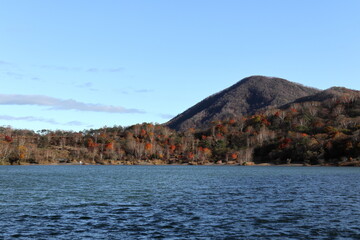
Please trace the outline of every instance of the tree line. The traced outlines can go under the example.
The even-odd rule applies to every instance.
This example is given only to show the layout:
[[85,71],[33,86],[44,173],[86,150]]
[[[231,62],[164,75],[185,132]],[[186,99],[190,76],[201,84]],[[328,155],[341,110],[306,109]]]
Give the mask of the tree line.
[[281,109],[268,109],[253,115],[216,121],[204,129],[189,129],[185,131],[178,132],[160,124],[146,123],[138,124],[128,127],[117,126],[86,130],[78,132],[58,130],[54,131],[45,129],[36,132],[29,130],[0,127],[0,164],[6,165],[29,164],[76,164],[80,162],[87,164],[236,164],[262,163],[283,164],[295,163],[307,165],[360,165],[360,97],[346,96],[330,98],[322,101],[309,101],[298,103],[293,103]]

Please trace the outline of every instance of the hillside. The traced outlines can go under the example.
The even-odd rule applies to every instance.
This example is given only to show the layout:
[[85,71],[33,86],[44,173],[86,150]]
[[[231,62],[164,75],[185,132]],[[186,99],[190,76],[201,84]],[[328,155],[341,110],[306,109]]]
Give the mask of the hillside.
[[165,125],[173,129],[183,131],[190,128],[201,129],[208,127],[212,121],[231,119],[247,115],[253,114],[261,109],[278,107],[285,104],[293,101],[299,98],[317,93],[319,90],[307,87],[279,78],[259,76],[251,76],[242,80],[230,87],[205,99],[177,116],[169,121]]
[[[56,131],[44,130],[37,132],[0,127],[0,164],[79,164],[80,160],[84,164],[243,164],[287,164],[291,163],[307,165],[342,166],[360,166],[360,92],[340,87],[335,87],[322,91],[306,88],[282,79],[258,77],[254,77],[244,80],[220,93],[208,98],[206,101],[219,94],[223,96],[245,89],[255,96],[265,96],[262,101],[250,101],[251,97],[246,98],[248,109],[254,113],[222,120],[217,120],[209,123],[208,127],[192,128],[185,131],[175,131],[163,125],[147,123],[139,124],[124,128],[120,126],[86,130],[79,132]],[[305,94],[307,90],[315,93],[291,101],[278,107],[273,107],[282,103],[288,95],[278,90],[282,88],[285,93],[287,87],[291,91],[298,90]],[[269,84],[279,91],[281,98],[271,97],[274,92],[269,87],[259,86],[259,81],[264,85]]]

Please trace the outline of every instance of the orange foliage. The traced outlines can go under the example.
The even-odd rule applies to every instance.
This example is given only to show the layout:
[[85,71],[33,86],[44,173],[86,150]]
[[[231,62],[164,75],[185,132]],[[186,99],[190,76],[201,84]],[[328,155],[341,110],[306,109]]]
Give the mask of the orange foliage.
[[234,119],[230,119],[229,122],[229,124],[233,124],[237,121]]
[[24,146],[22,145],[18,147],[19,155],[19,159],[24,159],[25,158],[25,154],[27,150],[28,149]]
[[146,151],[147,150],[151,150],[152,148],[152,144],[151,143],[147,143],[145,146]]
[[236,160],[238,156],[236,153],[232,153],[234,154],[231,154],[231,158],[234,160]]
[[106,150],[113,150],[114,147],[112,142],[110,142],[106,144],[105,147]]
[[195,128],[190,128],[187,130],[191,133],[194,133],[195,132]]
[[194,158],[194,154],[191,152],[187,154],[188,159],[192,160]]
[[89,140],[88,138],[87,145],[89,148],[93,148],[98,147],[98,144],[96,143],[90,138]]
[[216,136],[219,140],[220,139],[224,137],[223,136],[221,133],[217,133]]
[[208,148],[203,148],[202,150],[204,154],[208,156],[209,155],[211,155],[211,150]]

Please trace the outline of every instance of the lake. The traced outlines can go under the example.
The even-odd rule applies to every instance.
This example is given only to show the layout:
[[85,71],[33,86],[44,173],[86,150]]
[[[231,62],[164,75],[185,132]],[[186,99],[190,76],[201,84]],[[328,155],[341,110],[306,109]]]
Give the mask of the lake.
[[360,168],[308,167],[180,166],[0,166],[0,235],[5,239],[196,239],[360,239]]

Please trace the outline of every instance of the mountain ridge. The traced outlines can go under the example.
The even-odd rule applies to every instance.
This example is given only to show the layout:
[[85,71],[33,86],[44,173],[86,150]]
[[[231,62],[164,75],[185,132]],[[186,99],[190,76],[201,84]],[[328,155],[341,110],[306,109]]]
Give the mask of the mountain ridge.
[[320,90],[289,81],[282,78],[254,75],[243,79],[231,86],[223,90],[209,96],[178,115],[164,124],[173,129],[183,131],[190,128],[205,128],[213,121],[234,118],[252,114],[262,109],[279,107],[290,102],[294,101],[299,98],[308,96],[320,92]]

